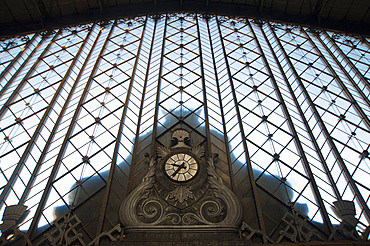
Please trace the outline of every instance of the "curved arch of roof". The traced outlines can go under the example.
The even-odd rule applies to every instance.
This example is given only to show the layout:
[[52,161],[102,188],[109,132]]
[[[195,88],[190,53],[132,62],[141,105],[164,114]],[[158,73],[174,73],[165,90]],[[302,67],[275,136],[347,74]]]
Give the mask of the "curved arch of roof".
[[84,7],[81,0],[74,0],[62,5],[56,0],[47,5],[43,0],[31,6],[22,0],[6,0],[2,2],[4,9],[8,9],[7,16],[0,17],[0,36],[5,37],[66,26],[125,17],[131,17],[149,14],[159,14],[171,12],[192,12],[214,14],[242,17],[267,19],[271,21],[284,22],[328,29],[346,33],[358,34],[369,36],[370,32],[370,1],[353,0],[349,1],[335,1],[327,0],[323,1],[317,0],[312,1],[296,0],[281,0],[278,4],[271,0],[248,1],[224,0],[217,1],[213,0],[155,0],[149,1],[141,0],[132,0],[126,3],[116,0],[113,4],[109,1],[99,0],[84,0]]

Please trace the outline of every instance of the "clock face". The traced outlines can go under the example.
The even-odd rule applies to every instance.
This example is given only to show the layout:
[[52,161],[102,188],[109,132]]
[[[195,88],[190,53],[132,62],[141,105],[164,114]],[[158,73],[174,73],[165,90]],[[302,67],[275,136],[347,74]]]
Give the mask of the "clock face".
[[196,160],[191,156],[187,154],[181,153],[177,154],[175,154],[168,158],[165,164],[165,172],[169,178],[175,181],[184,182],[190,180],[197,174],[198,170],[198,164]]

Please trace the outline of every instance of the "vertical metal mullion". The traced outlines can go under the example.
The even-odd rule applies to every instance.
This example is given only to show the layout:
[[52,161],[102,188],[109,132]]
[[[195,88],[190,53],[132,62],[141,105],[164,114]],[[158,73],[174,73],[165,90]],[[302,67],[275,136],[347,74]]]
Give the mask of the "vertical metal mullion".
[[[28,182],[26,187],[19,202],[19,204],[23,204],[25,201],[33,184],[37,174],[41,166],[48,151],[52,141],[61,121],[66,110],[70,102],[70,99],[73,95],[81,76],[84,69],[90,56],[91,55],[96,43],[99,38],[100,32],[99,34],[96,38],[94,43],[91,48],[89,53],[86,58],[84,63],[80,70],[80,71],[68,95],[56,121],[47,141],[41,154],[34,170],[31,175],[29,182]],[[93,30],[95,26],[95,24],[94,24],[91,29],[88,35],[85,39],[87,41],[89,36]]]
[[[106,187],[102,204],[102,208],[100,214],[99,223],[97,228],[96,237],[101,233],[103,227],[105,215],[108,203],[111,186],[113,178],[113,175],[116,164],[120,143],[124,121],[126,114],[130,97],[131,97],[131,93],[133,85],[137,67],[138,61],[140,56],[141,48],[146,28],[148,17],[146,17],[144,24],[136,57],[131,76],[130,83],[128,88],[125,102],[117,135],[116,142],[113,154],[112,161],[109,172]],[[100,239],[95,242],[95,245],[99,245]]]
[[152,134],[151,153],[156,153],[156,143],[157,125],[158,117],[160,92],[162,72],[163,70],[163,65],[165,46],[166,37],[167,25],[168,17],[166,13],[165,20],[163,36],[163,41],[162,45],[161,58],[158,76],[158,81],[156,99],[155,110],[154,121],[153,130]]
[[[308,175],[310,179],[316,201],[319,205],[321,210],[321,214],[330,232],[332,232],[333,227],[330,220],[326,209],[322,199],[316,182],[308,161],[304,150],[299,139],[299,137],[284,100],[274,76],[267,60],[260,44],[251,25],[247,19],[249,27],[254,38],[256,42],[260,53],[265,65],[270,77],[272,83],[274,87],[282,108],[285,116],[288,122],[289,128],[293,135],[295,143],[303,163],[305,170]],[[264,37],[267,41],[265,34],[262,30],[261,25],[260,28],[263,33]],[[273,50],[270,51],[274,54]]]
[[[115,21],[102,47],[98,58],[95,63],[90,75],[76,109],[67,132],[65,136],[61,147],[51,173],[50,175],[38,207],[37,209],[29,230],[26,234],[30,237],[36,226],[39,220],[41,213],[51,189],[52,183],[57,172],[62,158],[66,149],[67,144],[70,136],[74,128],[74,124],[80,112],[81,106],[88,92],[95,73],[100,62],[101,57],[109,40],[109,39],[116,24],[116,21]],[[99,32],[98,36],[96,40],[97,41],[102,31],[102,27]]]
[[280,42],[276,34],[272,29],[269,22],[268,25],[286,60],[295,77],[296,81],[297,81],[309,104],[311,109],[313,112],[316,119],[319,123],[319,125],[325,136],[334,154],[344,173],[346,178],[349,183],[352,190],[355,194],[359,202],[363,208],[366,216],[369,221],[370,219],[370,211],[365,201],[357,187],[356,184],[348,170],[333,140],[325,126],[325,125],[316,109],[314,104],[299,76],[283,47]]
[[[54,36],[47,46],[40,55],[29,70],[28,71],[26,75],[24,76],[19,84],[15,89],[11,95],[0,110],[0,121],[5,111],[14,99],[20,90],[22,89],[26,82],[28,78],[34,71],[34,70],[37,66],[45,54],[47,53],[51,46],[62,31],[62,29],[59,29],[59,30]],[[38,49],[36,47],[32,53],[33,55],[36,50]],[[13,75],[11,80],[17,76]],[[10,80],[7,84],[8,84],[12,83],[11,82]],[[21,70],[19,69],[18,68],[17,72]],[[43,40],[45,40],[45,37],[43,37]],[[25,64],[26,62],[22,63]],[[32,56],[31,54],[30,57]]]
[[[223,109],[222,100],[219,82],[215,57],[213,47],[209,24],[209,19],[207,19],[207,28],[210,42],[210,46],[211,50],[213,63],[214,69],[215,80],[216,84],[218,97],[220,105],[220,109],[222,118],[223,132],[225,144],[227,160],[229,173],[230,175],[230,180],[232,191],[235,191],[235,186],[233,172],[232,174],[231,162],[230,151],[228,142],[226,125],[224,113]],[[214,21],[218,22],[217,17],[214,17],[217,19]]]
[[[24,67],[28,62],[32,56],[36,53],[37,49],[37,47],[41,45],[47,37],[43,36],[36,47],[31,51],[30,55],[28,55],[24,62],[22,64],[12,76],[10,79],[4,86],[1,90],[0,93],[0,98],[1,98],[13,81],[22,70]],[[5,75],[5,70],[1,75],[0,79],[2,79]],[[37,39],[35,38],[40,34],[35,34],[33,38]],[[27,46],[27,47],[31,45],[31,40]]]
[[[37,33],[35,33],[31,39],[31,41],[30,39],[24,48],[23,48],[11,62],[2,72],[0,75],[0,80],[3,79],[3,78],[9,70],[20,58],[25,52],[33,42],[39,34]],[[27,62],[28,60],[32,55],[26,57]],[[22,66],[23,67],[26,62],[24,62],[20,68],[20,70]],[[0,94],[0,98],[3,92],[1,90]],[[15,74],[19,73],[18,70],[19,70],[18,68]],[[35,52],[37,50],[35,49],[31,52]],[[14,76],[13,75],[11,79],[13,79]],[[9,83],[8,81],[7,85]]]
[[252,192],[254,197],[254,201],[257,212],[257,216],[259,223],[260,229],[262,233],[266,233],[265,225],[264,224],[263,215],[259,199],[257,192],[257,187],[256,185],[252,167],[246,141],[246,139],[242,122],[242,120],[239,109],[233,82],[233,78],[231,74],[230,67],[228,62],[227,55],[222,36],[222,34],[219,21],[217,21],[217,25],[221,42],[223,52],[229,78],[233,99],[238,120],[239,129],[240,129],[242,136],[242,140],[248,167],[249,172],[249,176],[252,188]]
[[[44,114],[28,144],[21,157],[11,177],[8,181],[0,196],[0,206],[4,201],[4,197],[8,195],[9,190],[14,183],[19,171],[25,166],[25,162],[34,146],[35,141],[36,141],[40,134],[45,122],[49,115],[56,101],[59,96],[60,92],[63,88],[82,50],[86,43],[91,32],[91,30],[80,47],[77,53],[67,71],[54,95],[52,99],[48,105]],[[20,200],[19,204],[23,203]]]
[[200,34],[198,18],[199,18],[198,14],[196,14],[195,19],[196,17],[197,32],[198,38],[199,54],[200,66],[202,79],[203,95],[203,105],[205,113],[206,130],[207,136],[206,135],[207,143],[207,150],[210,155],[211,147],[210,133],[209,124],[209,119],[207,103],[206,87],[205,83],[205,79],[203,63],[202,48]]
[[[366,86],[370,91],[370,84],[367,80],[363,75],[350,60],[337,45],[327,33],[324,29],[322,32],[337,51],[345,60],[350,66],[355,73]],[[353,80],[352,78],[330,50],[329,49],[325,43],[323,42],[319,36],[317,36],[317,38],[328,51],[328,52],[336,62],[356,89],[361,95],[363,94],[361,90]],[[368,105],[369,103],[368,98],[365,96],[364,100],[367,100]]]
[[[306,37],[317,53],[330,71],[333,75],[336,81],[340,86],[345,93],[348,98],[354,106],[357,112],[361,117],[365,123],[369,130],[370,128],[370,121],[366,114],[363,111],[347,88],[336,73],[327,60],[303,28],[301,28],[301,32],[305,34]],[[346,76],[347,78],[352,84],[360,95],[370,108],[370,102],[368,98],[366,97],[362,91],[353,80],[347,72],[331,51],[321,39],[320,37],[316,36],[316,37],[337,64],[341,69]],[[330,39],[331,40],[329,36],[328,39]]]
[[147,86],[148,78],[149,77],[150,63],[152,56],[152,54],[154,42],[156,30],[158,20],[157,19],[153,20],[155,21],[151,43],[151,45],[149,53],[148,60],[144,82],[144,90],[142,96],[140,105],[139,118],[137,126],[136,134],[133,152],[133,156],[132,158],[129,176],[129,179],[127,187],[127,193],[129,193],[131,188],[132,178],[132,177],[134,173],[134,167],[136,160],[136,154],[139,143],[139,138],[141,123],[141,119],[143,108]]
[[307,120],[301,108],[297,99],[294,94],[294,92],[289,82],[288,78],[287,78],[283,69],[265,33],[261,26],[261,33],[263,34],[266,41],[279,69],[280,70],[292,98],[294,102],[307,131],[310,137],[312,144],[313,144],[317,154],[323,167],[335,194],[336,198],[341,201],[341,197],[340,193],[337,188],[334,180],[328,167],[327,167],[325,159],[317,142],[311,130]]

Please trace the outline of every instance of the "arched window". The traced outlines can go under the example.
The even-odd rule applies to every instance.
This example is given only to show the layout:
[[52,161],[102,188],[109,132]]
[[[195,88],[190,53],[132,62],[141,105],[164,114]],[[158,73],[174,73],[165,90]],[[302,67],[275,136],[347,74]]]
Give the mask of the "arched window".
[[262,232],[265,241],[282,242],[281,231],[289,227],[290,216],[297,216],[310,232],[315,231],[320,239],[326,240],[335,234],[333,227],[339,226],[343,218],[334,207],[335,202],[344,200],[356,210],[349,221],[358,232],[348,238],[355,240],[368,238],[370,185],[370,159],[369,155],[370,137],[370,41],[362,37],[353,37],[318,29],[244,18],[180,13],[111,20],[55,30],[2,41],[0,57],[0,185],[1,215],[10,205],[24,205],[28,208],[17,206],[22,217],[18,224],[30,242],[52,242],[41,236],[49,233],[70,218],[74,219],[74,241],[88,244],[104,231],[109,231],[119,223],[118,209],[124,198],[140,184],[148,169],[148,159],[145,154],[155,155],[157,146],[165,145],[164,141],[171,141],[170,134],[175,128],[184,127],[201,138],[193,140],[206,145],[206,154],[219,154],[215,169],[225,185],[234,192],[242,204],[244,229]]

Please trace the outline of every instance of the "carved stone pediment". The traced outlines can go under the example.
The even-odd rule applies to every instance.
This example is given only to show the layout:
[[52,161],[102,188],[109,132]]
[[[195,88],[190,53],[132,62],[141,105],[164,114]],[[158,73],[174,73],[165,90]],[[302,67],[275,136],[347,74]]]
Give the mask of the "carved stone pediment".
[[195,231],[212,231],[216,230],[231,231],[237,231],[242,219],[242,210],[240,202],[233,192],[225,186],[216,171],[213,156],[205,156],[205,148],[202,144],[194,147],[188,145],[184,139],[189,139],[190,135],[186,130],[175,130],[171,137],[178,140],[173,147],[161,146],[157,148],[158,158],[151,156],[149,164],[149,169],[143,180],[126,198],[122,203],[120,209],[120,221],[125,226],[125,232],[147,230],[170,230],[185,229]]

